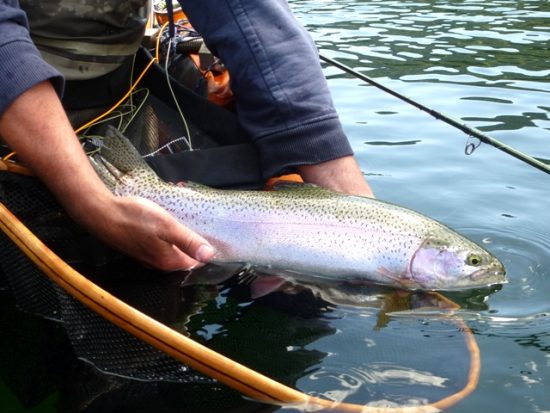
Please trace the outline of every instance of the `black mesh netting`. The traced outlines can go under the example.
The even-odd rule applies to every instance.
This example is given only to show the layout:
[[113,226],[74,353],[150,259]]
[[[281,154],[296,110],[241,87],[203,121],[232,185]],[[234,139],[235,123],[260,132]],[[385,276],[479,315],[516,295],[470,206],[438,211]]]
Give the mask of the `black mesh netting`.
[[[71,297],[47,278],[3,233],[0,247],[0,263],[3,275],[19,307],[28,312],[62,322],[76,354],[83,359],[88,360],[103,371],[142,380],[159,380],[181,382],[208,382],[212,381],[193,371],[160,351],[136,338],[99,316]],[[0,174],[0,183],[2,190],[2,202],[17,216],[41,239],[63,258],[76,264],[85,262],[89,264],[90,247],[96,251],[102,251],[103,258],[114,253],[103,247],[84,233],[68,219],[40,183],[34,179],[10,174]],[[161,291],[150,291],[140,297],[139,304],[142,309],[163,308]],[[88,251],[83,255],[82,250]]]

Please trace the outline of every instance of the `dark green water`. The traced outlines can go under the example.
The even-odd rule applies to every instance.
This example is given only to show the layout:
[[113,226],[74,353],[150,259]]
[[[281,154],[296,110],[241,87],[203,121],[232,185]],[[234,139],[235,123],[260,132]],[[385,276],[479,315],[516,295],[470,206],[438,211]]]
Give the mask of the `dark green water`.
[[[477,290],[448,296],[462,306],[459,315],[473,331],[482,356],[480,381],[475,392],[451,409],[455,412],[550,412],[550,225],[549,212],[550,176],[484,143],[467,157],[464,146],[476,140],[397,99],[331,67],[325,68],[336,104],[365,175],[379,198],[410,207],[441,221],[486,246],[506,264],[510,282],[496,291]],[[497,139],[539,159],[550,160],[550,4],[542,1],[310,1],[291,1],[298,18],[306,25],[323,54],[333,57],[409,97],[478,128]],[[196,338],[246,364],[309,393],[362,404],[375,400],[422,401],[436,399],[457,390],[463,381],[468,358],[461,326],[453,321],[443,322],[417,315],[386,317],[379,308],[395,306],[399,299],[389,291],[356,293],[362,306],[326,305],[312,298],[307,292],[272,295],[253,302],[232,284],[214,295],[210,289],[194,291],[204,304],[201,311],[193,310],[185,328]],[[84,380],[76,374],[73,363],[65,381],[63,372],[47,375],[48,363],[39,360],[61,356],[37,339],[14,341],[2,348],[4,355],[23,341],[36,351],[19,349],[28,359],[18,362],[35,382],[22,384],[11,377],[10,387],[0,380],[0,412],[70,412],[95,399],[104,401],[88,411],[192,411],[188,403],[193,394],[183,385],[168,385],[145,389],[143,384],[97,384],[82,365]],[[216,386],[211,392],[194,392],[204,411],[251,411],[258,407]],[[22,324],[39,337],[60,338],[40,321],[24,318]],[[87,396],[75,401],[74,389],[87,389]],[[36,397],[14,397],[15,387]],[[4,321],[4,331],[15,331]]]

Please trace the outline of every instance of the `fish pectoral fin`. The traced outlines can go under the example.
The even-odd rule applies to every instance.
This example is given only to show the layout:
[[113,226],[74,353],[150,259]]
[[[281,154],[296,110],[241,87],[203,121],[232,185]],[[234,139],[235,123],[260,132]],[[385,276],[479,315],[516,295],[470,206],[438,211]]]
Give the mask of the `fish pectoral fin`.
[[377,270],[379,274],[393,281],[395,286],[403,288],[409,290],[413,290],[419,288],[415,281],[404,276],[404,274],[399,274],[397,275],[393,272],[382,266],[380,266]]
[[385,267],[383,266],[381,266],[377,268],[377,272],[383,276],[397,282],[399,281],[399,278],[394,275],[394,273],[389,270]]

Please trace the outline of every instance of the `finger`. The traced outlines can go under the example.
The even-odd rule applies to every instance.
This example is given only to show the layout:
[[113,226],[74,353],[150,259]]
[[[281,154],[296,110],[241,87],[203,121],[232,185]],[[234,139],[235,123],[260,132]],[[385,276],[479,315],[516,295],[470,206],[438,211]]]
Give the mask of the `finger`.
[[168,271],[189,270],[200,267],[204,265],[204,263],[196,260],[184,252],[174,245],[170,245],[170,253],[165,259],[162,263],[157,263],[157,268],[163,269],[164,271]]
[[187,230],[174,240],[173,245],[192,258],[199,262],[205,263],[210,261],[215,254],[215,249],[203,238],[198,235]]
[[171,226],[171,230],[167,238],[164,238],[165,241],[171,244],[178,249],[184,254],[199,262],[205,263],[211,260],[215,254],[215,250],[206,239],[197,234],[178,222],[176,225]]
[[175,246],[162,241],[161,241],[156,245],[150,245],[147,250],[140,253],[136,250],[134,255],[145,265],[159,270],[168,272],[182,270],[188,270],[202,266],[204,264],[194,259]]

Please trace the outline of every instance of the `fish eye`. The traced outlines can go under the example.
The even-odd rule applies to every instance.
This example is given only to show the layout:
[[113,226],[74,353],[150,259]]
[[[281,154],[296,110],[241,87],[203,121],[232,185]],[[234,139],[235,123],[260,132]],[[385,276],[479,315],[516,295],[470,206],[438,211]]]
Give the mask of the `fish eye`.
[[467,257],[466,261],[468,265],[475,266],[479,266],[482,262],[482,258],[480,255],[476,254],[469,254]]

